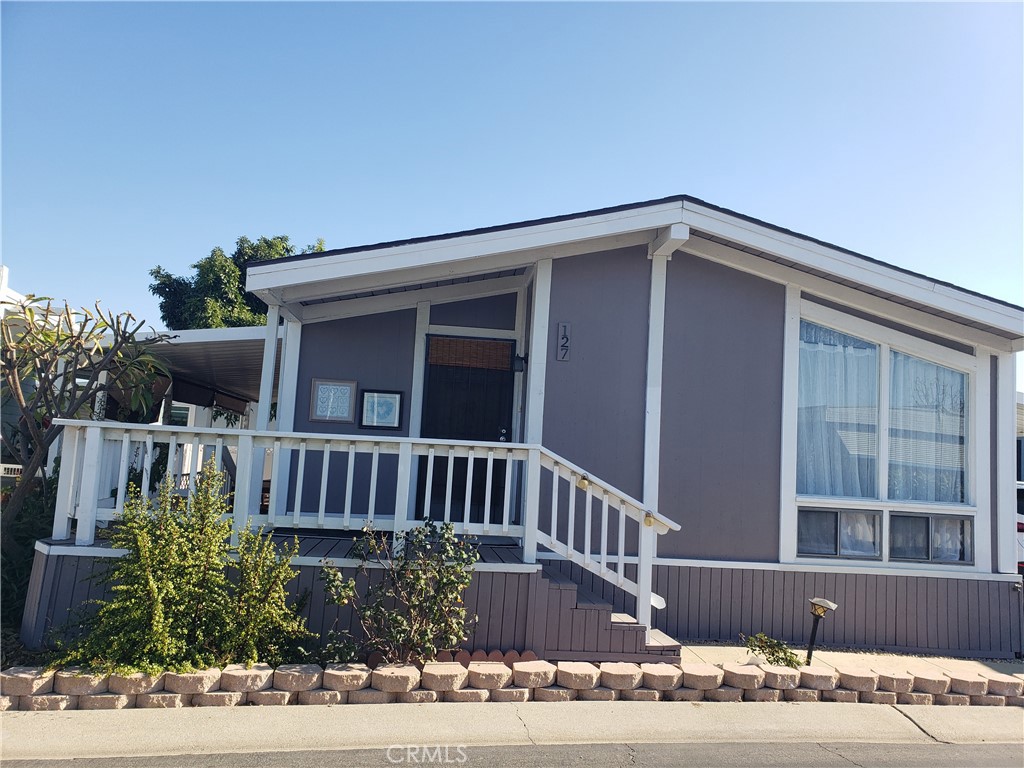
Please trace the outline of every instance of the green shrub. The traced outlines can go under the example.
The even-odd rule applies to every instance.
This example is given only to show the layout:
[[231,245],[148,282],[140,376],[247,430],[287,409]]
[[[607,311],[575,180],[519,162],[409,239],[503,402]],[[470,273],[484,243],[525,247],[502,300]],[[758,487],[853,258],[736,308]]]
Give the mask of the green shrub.
[[[369,582],[364,594],[359,594],[355,578],[348,578],[325,562],[321,572],[329,602],[338,605],[352,604],[365,637],[358,640],[347,633],[330,632],[326,648],[328,660],[349,661],[363,653],[381,652],[386,662],[420,662],[435,659],[439,651],[456,649],[468,638],[468,625],[477,619],[467,615],[462,596],[472,580],[472,567],[480,557],[471,537],[460,539],[449,522],[439,527],[428,521],[421,526],[396,534],[393,543],[386,534],[366,528],[351,550],[360,560],[359,571]],[[381,572],[383,579],[371,579],[371,572]]]
[[298,574],[289,567],[298,542],[279,555],[268,534],[244,532],[237,549],[230,546],[230,500],[220,493],[225,478],[210,462],[198,477],[193,494],[187,498],[172,493],[170,481],[161,485],[156,504],[134,490],[125,504],[122,519],[111,536],[113,547],[127,550],[124,556],[114,560],[102,580],[112,584],[112,598],[100,602],[96,615],[85,623],[85,635],[72,644],[62,661],[103,669],[152,671],[199,669],[233,662],[280,661],[280,651],[308,634],[300,617],[285,601],[285,584]]
[[772,638],[761,632],[753,636],[745,637],[740,633],[741,642],[745,640],[745,645],[750,651],[763,657],[768,664],[798,668],[802,663],[784,642]]

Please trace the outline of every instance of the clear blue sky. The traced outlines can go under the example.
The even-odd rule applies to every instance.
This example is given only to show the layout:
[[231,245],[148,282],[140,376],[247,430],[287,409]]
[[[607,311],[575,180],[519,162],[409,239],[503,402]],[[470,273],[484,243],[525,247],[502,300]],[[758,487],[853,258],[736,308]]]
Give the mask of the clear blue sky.
[[217,245],[229,250],[237,236],[288,234],[299,246],[323,236],[330,248],[453,231],[684,193],[1015,303],[1024,303],[1022,4],[679,4],[2,3],[2,247],[14,289],[127,310],[159,325],[156,300],[148,292],[148,270],[157,263],[179,274]]

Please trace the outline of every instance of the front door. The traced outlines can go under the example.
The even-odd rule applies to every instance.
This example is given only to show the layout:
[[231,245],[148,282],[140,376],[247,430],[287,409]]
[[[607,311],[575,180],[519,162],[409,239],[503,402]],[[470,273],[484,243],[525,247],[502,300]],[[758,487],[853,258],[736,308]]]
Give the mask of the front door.
[[[428,335],[421,435],[426,438],[496,442],[507,442],[512,440],[515,341],[508,340]],[[466,484],[468,472],[468,458],[456,458],[453,463],[450,520],[480,523],[488,513],[490,522],[500,523],[503,515],[505,488],[505,461],[493,461],[490,505],[486,499],[487,455],[482,459],[475,457],[468,515],[466,508]],[[436,520],[444,519],[448,465],[446,456],[435,456],[429,517]],[[417,518],[422,519],[425,499],[427,460],[421,457],[417,487]]]

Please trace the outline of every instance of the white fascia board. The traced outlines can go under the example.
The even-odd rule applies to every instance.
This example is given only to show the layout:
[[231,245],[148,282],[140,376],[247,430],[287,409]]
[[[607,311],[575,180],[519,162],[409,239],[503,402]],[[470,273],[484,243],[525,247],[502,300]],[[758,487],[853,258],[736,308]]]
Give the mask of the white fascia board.
[[459,262],[499,254],[549,247],[565,243],[613,236],[640,230],[658,229],[680,222],[683,207],[679,201],[611,213],[570,219],[527,227],[518,227],[485,233],[343,254],[255,265],[247,270],[247,289],[253,292],[297,286],[311,283],[400,270],[436,264]]
[[[213,342],[222,343],[237,341],[263,341],[266,334],[266,326],[259,326],[185,330],[161,332],[171,337],[164,343],[177,345],[182,344],[209,343]],[[156,334],[144,334],[140,338],[150,338]],[[283,333],[283,326],[278,332],[279,338]]]
[[684,205],[683,222],[691,227],[795,262],[862,285],[896,295],[1012,333],[1024,335],[1024,312],[935,282],[875,263],[720,212],[686,201]]

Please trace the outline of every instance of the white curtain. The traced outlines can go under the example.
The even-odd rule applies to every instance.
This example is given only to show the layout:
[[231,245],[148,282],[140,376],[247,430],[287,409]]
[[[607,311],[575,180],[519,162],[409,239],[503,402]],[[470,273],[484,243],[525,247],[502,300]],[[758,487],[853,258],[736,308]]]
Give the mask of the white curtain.
[[891,355],[891,366],[888,492],[891,499],[947,503],[961,503],[965,501],[965,442],[967,381],[966,374],[895,351]]
[[800,338],[797,473],[797,493],[809,495],[866,498],[877,498],[878,347],[871,343],[807,321],[801,321]]

